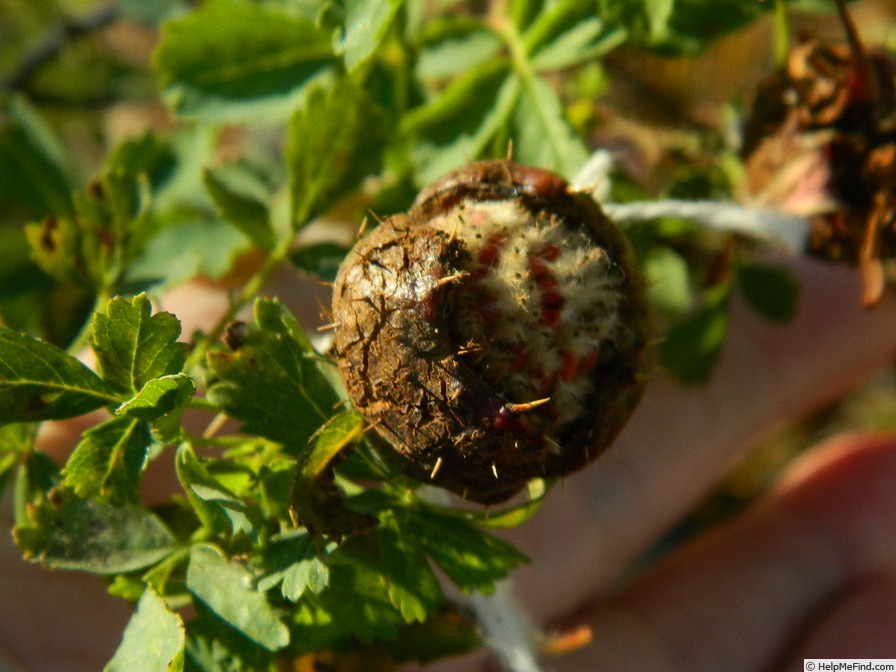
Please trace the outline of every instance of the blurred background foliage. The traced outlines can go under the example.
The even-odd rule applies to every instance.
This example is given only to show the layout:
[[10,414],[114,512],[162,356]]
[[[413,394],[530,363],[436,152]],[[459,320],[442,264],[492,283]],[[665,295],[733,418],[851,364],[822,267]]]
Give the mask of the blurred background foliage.
[[[74,215],[73,192],[90,193],[97,175],[121,165],[139,169],[152,194],[151,215],[158,229],[148,245],[130,263],[120,286],[135,290],[176,284],[197,275],[235,287],[259,262],[264,246],[222,221],[208,182],[237,185],[240,192],[266,204],[277,219],[289,219],[285,168],[286,116],[210,106],[209,99],[171,87],[191,59],[182,52],[169,62],[165,49],[158,50],[164,21],[175,17],[179,30],[196,30],[196,58],[202,59],[203,27],[188,23],[203,3],[184,0],[0,0],[0,324],[30,332],[65,348],[79,331],[94,302],[93,289],[81,282],[54,278],[33,261],[24,225],[47,226],[47,218]],[[731,199],[741,170],[736,157],[739,110],[749,90],[773,67],[774,32],[771,0],[698,0],[626,2],[599,0],[603,25],[588,34],[570,37],[587,57],[568,62],[568,52],[558,48],[534,53],[577,138],[568,142],[568,157],[599,146],[613,150],[620,169],[613,196],[620,199],[670,197]],[[332,274],[346,239],[369,208],[384,215],[406,206],[418,185],[470,150],[453,142],[460,134],[456,112],[438,95],[455,87],[459,96],[507,82],[493,57],[497,48],[494,35],[459,17],[487,12],[489,2],[409,2],[402,19],[405,32],[379,51],[367,74],[367,84],[379,98],[367,121],[372,132],[392,135],[384,158],[400,176],[374,192],[357,194],[328,214],[330,233],[303,232],[311,243],[294,251],[291,260],[300,270],[324,278]],[[745,463],[673,538],[745,501],[762,488],[799,447],[845,428],[896,428],[896,374],[891,368],[842,401],[789,425],[757,447]],[[896,45],[896,1],[860,0],[850,5],[866,43]],[[842,31],[830,2],[802,0],[790,4],[792,33],[842,39]],[[339,22],[352,3],[274,0],[263,5],[290,13],[298,33],[304,20]],[[504,152],[508,138],[505,131],[482,136],[483,124],[470,131],[483,154]],[[672,291],[654,297],[659,309],[679,310],[688,297]],[[347,60],[365,58],[364,34],[352,42],[343,45]],[[509,3],[521,27],[540,2]],[[682,272],[677,260],[657,256],[650,260],[663,274]],[[490,99],[488,109],[464,108],[465,124],[475,117],[482,124],[497,101]],[[536,139],[521,143],[522,159],[537,160]],[[466,92],[456,83],[478,69],[479,80]],[[682,223],[667,222],[664,226],[692,235]],[[409,73],[416,79],[401,86],[395,80]],[[702,256],[704,276],[713,266]],[[401,63],[412,55],[412,70]]]

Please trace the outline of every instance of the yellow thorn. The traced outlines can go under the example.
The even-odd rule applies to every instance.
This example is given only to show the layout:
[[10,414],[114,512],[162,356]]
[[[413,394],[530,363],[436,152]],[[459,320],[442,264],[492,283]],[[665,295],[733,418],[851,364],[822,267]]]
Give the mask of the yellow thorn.
[[552,398],[548,397],[530,402],[520,403],[509,403],[504,406],[509,412],[516,413],[524,413],[532,410],[537,407],[549,402]]
[[499,478],[496,466],[497,465],[493,464],[491,466],[492,472],[495,478],[497,479]]
[[430,475],[430,479],[434,479],[436,475],[440,469],[443,463],[443,459],[440,455],[437,459],[431,471]]

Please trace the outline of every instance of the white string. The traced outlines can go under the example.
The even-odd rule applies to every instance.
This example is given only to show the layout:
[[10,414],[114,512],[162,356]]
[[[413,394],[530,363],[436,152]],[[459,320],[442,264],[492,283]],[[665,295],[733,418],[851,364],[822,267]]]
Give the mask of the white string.
[[621,204],[605,202],[609,196],[611,181],[610,174],[613,164],[612,154],[608,150],[598,149],[591,156],[573,180],[577,189],[590,193],[610,218],[620,225],[665,217],[686,219],[707,228],[738,233],[761,239],[780,245],[791,253],[798,254],[804,250],[811,230],[808,218],[765,208],[759,209],[715,201],[690,201],[671,199],[655,201],[641,201]]

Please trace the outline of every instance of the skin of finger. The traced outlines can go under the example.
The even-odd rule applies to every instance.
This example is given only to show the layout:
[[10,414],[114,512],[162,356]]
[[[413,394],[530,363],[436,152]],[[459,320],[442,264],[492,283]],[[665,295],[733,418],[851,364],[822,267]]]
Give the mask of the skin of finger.
[[782,327],[765,322],[735,297],[733,301],[731,331],[713,379],[706,386],[682,387],[660,373],[651,381],[643,402],[614,446],[591,466],[557,486],[534,518],[508,535],[533,561],[514,575],[522,601],[541,619],[557,617],[583,598],[610,590],[629,565],[729,472],[750,445],[781,423],[840,396],[896,358],[896,299],[892,293],[871,311],[860,307],[861,283],[856,271],[819,262],[805,261],[788,266],[802,286],[799,315]]
[[896,657],[896,601],[886,604],[886,595],[894,595],[892,568],[896,559],[896,487],[896,437],[846,437],[829,442],[804,459],[794,472],[746,513],[666,559],[615,597],[575,615],[574,623],[588,623],[594,632],[594,643],[550,665],[555,670],[611,669],[617,672],[687,671],[692,672],[723,670],[731,672],[776,669],[781,660],[795,660],[825,642],[824,651],[839,658],[854,650],[846,644],[859,644],[886,657]]
[[826,612],[822,615],[798,650],[782,668],[783,672],[801,672],[805,671],[804,658],[848,658],[857,659],[892,658],[896,652],[896,574],[889,572],[868,578],[851,587],[838,597]]

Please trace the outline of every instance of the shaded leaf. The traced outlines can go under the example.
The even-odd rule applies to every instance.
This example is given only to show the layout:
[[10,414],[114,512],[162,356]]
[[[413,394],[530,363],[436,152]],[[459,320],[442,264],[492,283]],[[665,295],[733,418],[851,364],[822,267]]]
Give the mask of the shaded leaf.
[[249,194],[241,193],[214,171],[206,168],[203,175],[203,182],[206,190],[212,198],[221,217],[236,227],[259,247],[266,250],[272,250],[276,243],[276,237],[270,222],[270,215],[266,206]]
[[202,117],[207,122],[235,121],[256,118],[270,122],[283,117],[301,101],[309,84],[329,75],[334,62],[331,34],[312,22],[271,4],[215,0],[188,14],[165,22],[162,27],[162,39],[154,55],[154,63],[166,101],[177,114]]
[[104,668],[104,672],[132,672],[136,670],[143,672],[182,672],[184,660],[185,630],[180,617],[168,608],[165,602],[150,588],[146,588],[140,598],[135,612],[124,631],[122,641],[111,660]]
[[709,290],[704,306],[671,327],[666,334],[659,348],[661,364],[683,384],[700,384],[708,381],[726,338],[729,323],[728,302],[730,295],[730,286],[726,285]]
[[752,308],[763,317],[776,324],[783,324],[793,319],[797,312],[799,295],[799,286],[793,276],[783,268],[760,264],[752,264],[738,268],[738,284],[742,294]]
[[289,256],[290,262],[299,269],[308,273],[316,279],[323,282],[334,282],[339,268],[348,251],[348,247],[337,243],[329,242],[321,242],[302,246],[292,251]]
[[55,346],[0,326],[0,425],[13,422],[30,422],[70,418],[81,415],[107,404],[116,403],[117,399],[109,388],[98,376],[79,361]]
[[140,478],[147,459],[148,451],[153,442],[149,425],[139,420],[126,417],[115,417],[85,431],[82,439],[70,457],[63,471],[66,485],[74,489],[78,496],[87,499],[97,499],[116,506],[139,501]]
[[370,517],[349,509],[340,490],[336,487],[334,469],[343,456],[343,451],[352,448],[360,439],[364,425],[364,418],[357,412],[345,411],[331,418],[310,439],[308,445],[299,455],[296,475],[290,493],[290,514],[295,525],[304,525],[314,540],[324,534],[339,542],[342,536],[370,526],[373,521]]
[[179,373],[186,359],[187,344],[177,342],[181,329],[179,320],[172,314],[165,312],[151,313],[151,303],[144,293],[129,299],[122,297],[113,298],[106,305],[104,311],[94,313],[91,324],[90,345],[96,355],[99,372],[106,382],[118,392],[130,397],[137,394],[150,380]]
[[53,502],[42,500],[28,506],[27,523],[18,525],[13,532],[16,543],[23,552],[25,559],[56,569],[76,570],[96,574],[111,574],[132,572],[153,565],[173,551],[176,541],[165,525],[153,514],[145,508],[136,506],[115,507],[92,500],[83,500],[67,490],[59,491]]
[[0,202],[10,202],[24,205],[35,217],[51,212],[63,216],[72,215],[71,185],[66,172],[64,151],[48,125],[23,97],[13,96],[4,110],[7,114],[6,123],[0,125],[0,174],[3,178],[0,182]]
[[246,569],[224,557],[213,545],[197,544],[191,549],[186,578],[188,590],[228,624],[265,649],[274,652],[290,643],[290,632],[281,620],[278,612],[267,600],[266,596],[252,587],[252,578]]

